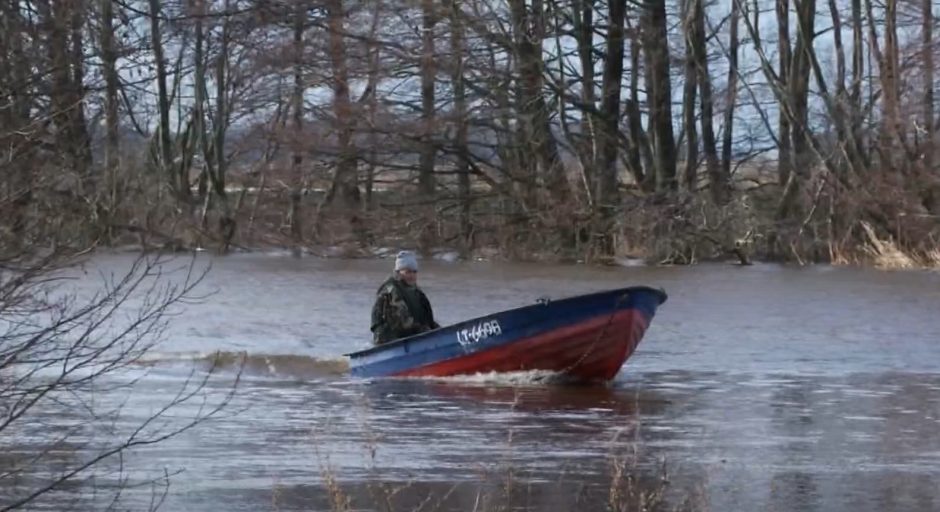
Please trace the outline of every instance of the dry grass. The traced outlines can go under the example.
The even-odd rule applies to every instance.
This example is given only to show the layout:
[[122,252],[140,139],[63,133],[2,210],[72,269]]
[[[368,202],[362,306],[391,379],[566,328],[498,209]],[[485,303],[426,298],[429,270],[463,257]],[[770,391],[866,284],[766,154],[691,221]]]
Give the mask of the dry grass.
[[902,250],[892,239],[883,239],[877,236],[874,230],[868,223],[861,223],[867,240],[862,249],[863,253],[871,264],[878,268],[892,270],[935,268],[940,268],[940,246],[919,252]]
[[933,249],[927,250],[924,256],[925,263],[931,268],[940,269],[940,247],[938,247]]
[[365,480],[344,483],[330,463],[327,446],[320,446],[320,434],[314,434],[313,441],[321,469],[320,482],[313,494],[302,497],[303,502],[292,500],[292,507],[305,504],[310,508],[326,506],[331,511],[370,510],[420,512],[468,511],[473,512],[541,511],[546,510],[605,510],[613,512],[703,511],[708,509],[708,497],[700,486],[673,483],[664,459],[657,459],[645,450],[639,417],[625,418],[626,423],[611,439],[608,453],[597,455],[601,464],[606,457],[606,470],[600,474],[583,473],[578,462],[573,461],[570,468],[564,463],[554,470],[550,482],[536,470],[519,466],[518,448],[512,427],[508,427],[504,442],[495,458],[468,463],[463,476],[454,480],[403,480],[390,475],[377,464],[378,439],[374,437],[371,424],[365,423],[366,439],[364,458],[369,471]]
[[673,201],[667,202],[638,197],[633,198],[620,222],[618,245],[620,255],[638,257],[660,264],[693,264],[704,261],[729,260],[745,264],[749,263],[763,236],[760,232],[762,223],[751,195],[739,193],[724,206],[717,207],[709,200],[702,196],[685,195]]
[[900,250],[895,242],[890,239],[883,239],[879,238],[870,224],[862,221],[861,225],[865,233],[867,239],[866,243],[863,247],[863,251],[871,258],[874,265],[879,268],[886,269],[907,269],[914,268],[918,266],[916,262],[912,257]]
[[326,503],[330,511],[371,510],[414,512],[434,512],[457,511],[485,512],[563,510],[606,510],[614,512],[646,511],[650,512],[680,510],[692,512],[707,510],[707,497],[693,488],[672,489],[665,461],[656,468],[640,467],[634,454],[626,451],[609,455],[607,483],[603,484],[603,477],[588,479],[580,477],[576,471],[562,471],[557,480],[546,482],[511,464],[500,464],[490,469],[467,469],[477,478],[458,482],[428,482],[387,480],[376,474],[371,481],[342,483],[335,472],[327,471],[322,474],[318,494],[305,497],[311,503]]

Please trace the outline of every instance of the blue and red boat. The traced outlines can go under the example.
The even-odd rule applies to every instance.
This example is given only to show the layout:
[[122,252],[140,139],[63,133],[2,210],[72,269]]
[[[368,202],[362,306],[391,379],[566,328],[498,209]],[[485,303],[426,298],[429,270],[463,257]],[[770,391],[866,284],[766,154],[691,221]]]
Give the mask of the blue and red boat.
[[613,379],[625,362],[633,353],[649,326],[658,308],[667,298],[665,291],[643,286],[638,286],[600,292],[557,300],[541,299],[535,304],[465,321],[349,354],[351,375],[362,377],[438,377],[484,373],[541,370],[553,372],[581,381],[605,381]]

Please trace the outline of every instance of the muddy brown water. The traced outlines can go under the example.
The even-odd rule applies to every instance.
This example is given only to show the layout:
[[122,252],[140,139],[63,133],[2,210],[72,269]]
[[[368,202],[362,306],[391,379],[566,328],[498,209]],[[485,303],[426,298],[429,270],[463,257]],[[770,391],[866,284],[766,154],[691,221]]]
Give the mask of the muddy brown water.
[[[330,485],[357,510],[604,510],[611,500],[612,481],[628,497],[627,481],[615,479],[618,466],[635,477],[634,490],[648,494],[662,491],[670,509],[684,502],[699,510],[940,510],[940,274],[829,267],[731,266],[594,268],[527,264],[423,262],[420,279],[442,324],[526,304],[542,296],[558,297],[634,284],[662,287],[670,294],[640,346],[610,387],[565,386],[539,374],[433,379],[364,381],[348,378],[342,354],[369,346],[368,317],[374,291],[389,271],[389,260],[325,260],[274,253],[200,259],[213,265],[200,290],[211,295],[176,312],[159,347],[114,380],[139,378],[130,390],[97,392],[97,407],[124,406],[116,428],[134,426],[172,397],[186,378],[208,366],[208,354],[222,350],[221,370],[205,391],[211,403],[229,390],[240,353],[247,356],[235,397],[222,416],[160,444],[138,448],[39,501],[36,509],[105,508],[120,486],[119,509],[146,510],[155,498],[164,510],[331,510]],[[107,439],[107,429],[92,426],[72,433],[67,447],[0,489],[0,505],[90,454],[89,439]],[[65,414],[42,413],[1,440],[0,472],[39,448],[37,430],[69,424]],[[92,260],[91,269],[121,269],[131,261],[128,255],[101,255]],[[99,282],[93,270],[72,284],[87,293]],[[197,403],[177,409],[176,419],[195,413]],[[147,483],[171,472],[168,486]]]

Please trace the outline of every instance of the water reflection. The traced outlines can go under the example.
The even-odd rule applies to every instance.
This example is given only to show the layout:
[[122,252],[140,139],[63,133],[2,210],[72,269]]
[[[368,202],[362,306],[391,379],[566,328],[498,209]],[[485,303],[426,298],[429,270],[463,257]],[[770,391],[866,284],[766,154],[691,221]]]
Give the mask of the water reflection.
[[640,410],[649,413],[662,410],[667,404],[666,400],[656,392],[642,389],[599,385],[539,384],[520,385],[498,384],[479,382],[463,382],[459,378],[449,379],[392,379],[374,383],[366,388],[368,396],[375,398],[373,407],[382,408],[384,399],[406,400],[410,397],[423,399],[440,398],[452,405],[474,409],[504,406],[512,410],[536,413],[543,412],[579,411],[589,413],[610,413],[632,417]]

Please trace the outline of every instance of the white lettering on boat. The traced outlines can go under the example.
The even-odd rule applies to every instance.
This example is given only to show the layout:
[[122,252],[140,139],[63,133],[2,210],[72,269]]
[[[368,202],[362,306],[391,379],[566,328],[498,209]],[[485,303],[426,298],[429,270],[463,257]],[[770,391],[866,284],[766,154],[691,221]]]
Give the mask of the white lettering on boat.
[[464,346],[471,344],[477,343],[490,337],[500,335],[502,331],[499,322],[494,320],[480,322],[470,327],[464,328],[457,331],[457,341]]

